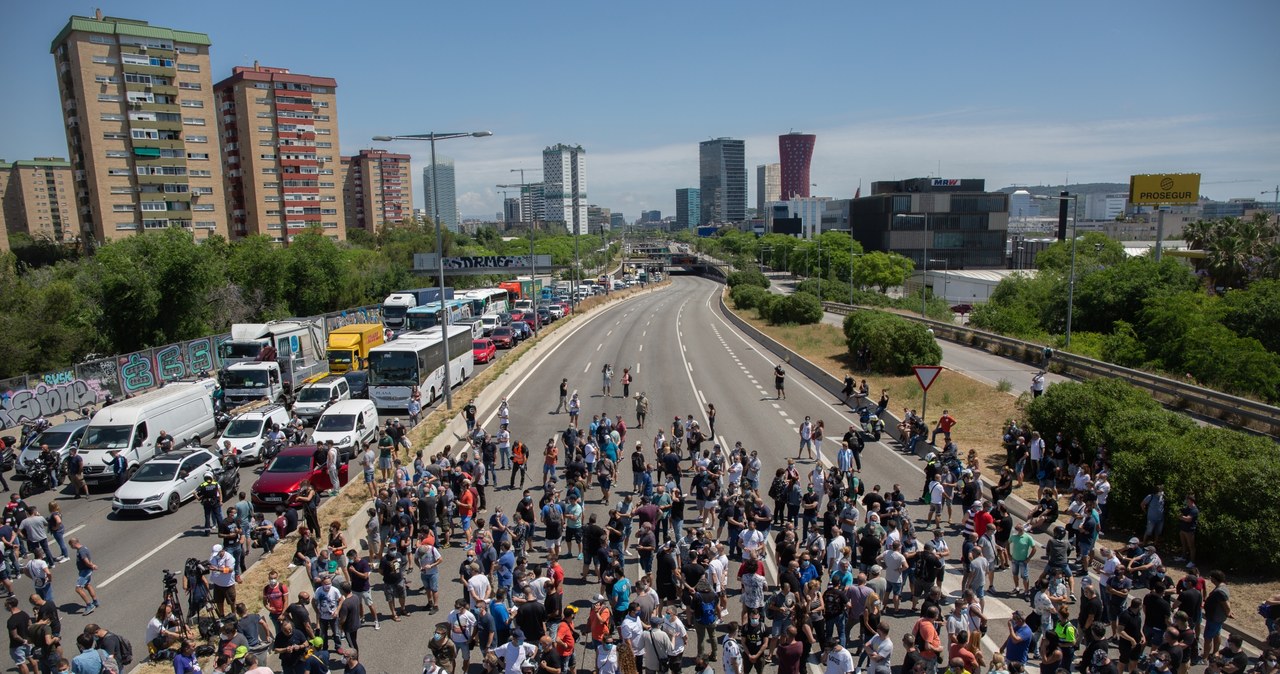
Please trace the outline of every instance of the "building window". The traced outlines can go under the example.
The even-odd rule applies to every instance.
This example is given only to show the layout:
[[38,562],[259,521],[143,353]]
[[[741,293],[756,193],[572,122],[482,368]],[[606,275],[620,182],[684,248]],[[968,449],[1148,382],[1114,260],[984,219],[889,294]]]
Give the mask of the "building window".
[[259,146],[262,147],[271,147],[274,143],[270,140],[260,140],[259,142]]
[[209,195],[213,194],[213,187],[198,187],[192,187],[190,191],[192,194],[203,195]]
[[211,177],[211,170],[206,170],[192,169],[190,172],[190,176],[195,177]]
[[165,219],[143,219],[143,228],[148,229],[154,229],[167,228],[169,225],[169,220]]
[[112,186],[110,192],[112,194],[132,194],[134,191],[131,186]]
[[265,215],[270,216],[280,216],[280,209],[269,209],[265,211]]
[[198,50],[196,47],[187,45],[178,45],[176,49],[177,53],[190,54],[197,54]]
[[279,182],[265,182],[261,184],[264,189],[273,190],[277,190],[281,187]]
[[177,70],[187,72],[200,72],[200,66],[197,64],[179,63],[177,66]]
[[259,159],[273,161],[277,158],[275,154],[261,154]]
[[261,170],[262,174],[267,175],[276,175],[280,172],[277,168],[267,167]]
[[145,54],[139,54],[121,53],[121,62],[126,65],[139,65],[144,66],[151,65],[150,60]]
[[113,212],[131,212],[136,210],[136,207],[132,204],[117,204],[113,205]]
[[124,79],[126,83],[148,84],[152,84],[152,76],[150,75],[134,73],[124,73]]
[[127,158],[128,154],[125,150],[107,150],[104,155],[109,158]]
[[208,137],[203,135],[185,135],[185,141],[189,143],[208,143]]
[[103,35],[94,34],[89,37],[89,42],[96,44],[105,44],[109,45],[114,43],[111,37]]
[[196,221],[194,224],[195,228],[200,229],[216,229],[216,221]]
[[329,115],[315,115],[314,118],[317,121],[323,121],[327,122],[331,120]]
[[131,175],[130,169],[126,168],[108,168],[108,176],[127,176]]
[[168,207],[167,203],[163,201],[144,202],[141,203],[141,211],[146,212],[167,211]]
[[177,86],[181,89],[192,90],[202,90],[202,85],[197,82],[179,82]]
[[135,221],[120,221],[115,224],[115,228],[117,231],[136,230],[138,229],[138,223]]
[[99,102],[119,102],[122,98],[118,95],[114,94],[99,94],[97,98]]
[[194,108],[204,108],[204,103],[200,100],[187,99],[183,99],[179,102],[181,107]]
[[101,84],[119,84],[119,79],[114,76],[109,76],[99,75],[95,77],[95,82]]
[[109,113],[105,113],[100,116],[100,121],[124,121],[124,116],[119,114]]
[[208,153],[196,153],[188,152],[186,156],[188,160],[208,160],[209,158]]
[[179,183],[166,183],[164,186],[164,193],[187,193],[189,190],[188,185]]
[[215,210],[214,204],[195,204],[192,206],[192,210],[195,211],[210,212]]
[[275,129],[271,126],[258,126],[258,132],[263,133],[274,133]]
[[117,60],[109,57],[101,56],[92,56],[92,62],[98,64],[109,64],[113,65],[118,63]]
[[131,129],[131,137],[138,140],[155,139],[159,139],[159,134],[158,130],[152,129],[145,129],[140,128],[136,129]]
[[129,138],[124,133],[118,132],[103,132],[103,139],[108,140],[123,140]]
[[324,129],[318,128],[313,131],[318,135],[331,135],[330,129]]

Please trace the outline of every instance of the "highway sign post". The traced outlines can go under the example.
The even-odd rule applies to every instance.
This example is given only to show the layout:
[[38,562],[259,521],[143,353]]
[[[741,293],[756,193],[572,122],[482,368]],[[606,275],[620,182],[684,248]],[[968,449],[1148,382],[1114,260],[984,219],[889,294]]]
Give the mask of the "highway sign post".
[[927,366],[919,365],[913,367],[914,374],[923,391],[923,397],[920,417],[927,424],[926,410],[927,408],[927,393],[930,387],[935,381],[943,368],[939,366]]

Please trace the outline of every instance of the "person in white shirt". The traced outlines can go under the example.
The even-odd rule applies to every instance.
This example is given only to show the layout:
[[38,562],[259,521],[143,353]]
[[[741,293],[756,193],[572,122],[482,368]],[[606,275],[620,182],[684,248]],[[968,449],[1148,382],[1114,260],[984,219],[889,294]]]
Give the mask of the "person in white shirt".
[[532,644],[525,642],[525,636],[522,630],[516,629],[511,632],[508,642],[496,648],[492,651],[503,663],[504,674],[521,674],[523,663],[537,654],[537,647]]
[[[614,634],[610,632],[606,633],[600,645],[596,650],[596,670],[597,674],[619,674],[618,656]],[[518,674],[515,672],[508,672],[508,674]]]
[[869,639],[864,650],[869,654],[870,664],[867,674],[890,674],[894,645],[889,636],[889,626],[887,622],[881,622],[876,629],[876,634]]
[[330,439],[327,443],[326,469],[330,482],[331,488],[328,492],[329,496],[337,493],[339,483],[339,468],[340,458],[338,449]]
[[[234,606],[236,602],[235,584],[240,580],[236,570],[236,562],[234,556],[224,551],[222,545],[212,545],[212,554],[209,560],[210,572],[209,577],[215,609],[219,617],[225,616]],[[223,612],[225,603],[227,612]]]
[[825,664],[824,674],[852,674],[854,671],[854,660],[850,652],[839,644],[838,640],[834,640],[830,647],[822,659],[824,666]]
[[743,653],[742,648],[737,639],[739,628],[737,621],[728,624],[728,632],[722,642],[722,661],[725,674],[743,674]]
[[478,564],[473,564],[468,568],[471,575],[466,582],[470,607],[473,611],[479,603],[487,603],[491,596],[492,589],[491,584],[487,576],[480,572],[480,568]]
[[463,660],[462,671],[467,671],[470,665],[471,653],[470,640],[474,633],[477,621],[472,612],[466,608],[466,603],[460,599],[455,602],[455,609],[448,614],[446,620],[449,630],[450,638]]
[[645,626],[639,614],[639,607],[632,603],[627,615],[620,624],[619,631],[621,638],[627,639],[630,644],[637,663],[643,661],[644,649],[644,636]]
[[681,656],[684,652],[688,639],[688,632],[686,628],[674,608],[669,607],[665,610],[664,621],[661,629],[671,636],[672,645],[669,651],[669,656]]
[[837,532],[827,545],[825,552],[825,568],[830,569],[835,569],[837,563],[843,555],[843,549],[847,544],[844,535],[837,530]]

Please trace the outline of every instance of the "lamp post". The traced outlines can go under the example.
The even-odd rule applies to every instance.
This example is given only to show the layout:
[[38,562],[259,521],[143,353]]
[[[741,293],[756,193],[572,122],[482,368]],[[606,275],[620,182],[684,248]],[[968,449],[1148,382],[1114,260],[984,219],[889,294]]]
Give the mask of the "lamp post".
[[436,229],[440,318],[444,360],[445,360],[443,389],[445,397],[446,409],[452,410],[449,335],[447,329],[447,312],[445,307],[443,251],[443,231],[439,215],[439,192],[437,186],[437,173],[435,144],[437,140],[443,140],[467,137],[487,137],[493,135],[491,131],[481,131],[469,132],[413,134],[394,136],[374,136],[373,141],[384,142],[399,140],[429,141],[431,150],[433,218]]
[[1077,194],[1060,196],[1035,195],[1034,199],[1043,200],[1071,201],[1071,256],[1068,289],[1068,310],[1065,329],[1065,348],[1069,349],[1071,341],[1075,276],[1077,240],[1076,224]]

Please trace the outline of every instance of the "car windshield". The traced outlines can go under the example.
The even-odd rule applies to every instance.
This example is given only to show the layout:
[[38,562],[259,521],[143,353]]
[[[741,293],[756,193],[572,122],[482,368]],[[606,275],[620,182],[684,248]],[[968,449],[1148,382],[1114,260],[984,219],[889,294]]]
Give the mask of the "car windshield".
[[130,480],[136,482],[166,482],[171,481],[175,478],[178,468],[178,464],[174,462],[153,462],[143,463]]
[[233,389],[240,389],[267,388],[268,384],[268,373],[264,370],[258,370],[254,371],[242,371],[228,372],[223,379],[223,384],[224,388]]
[[391,351],[370,354],[369,373],[368,384],[373,385],[399,385],[416,386],[420,383],[417,378],[418,366],[417,354],[411,351]]
[[349,431],[354,428],[355,419],[355,415],[324,414],[317,423],[316,431],[325,432],[336,432]]
[[280,455],[275,458],[265,472],[274,473],[294,473],[309,472],[311,468],[311,456],[307,455]]
[[64,446],[70,437],[71,433],[67,431],[55,431],[51,430],[40,434],[32,444],[33,447],[38,448],[43,444],[47,444],[50,448],[55,450]]
[[83,449],[123,449],[127,448],[132,429],[130,426],[91,426],[87,428],[81,445]]
[[299,402],[324,402],[331,399],[331,392],[333,390],[329,387],[305,387],[299,393],[297,400]]
[[261,344],[250,342],[224,342],[218,346],[219,355],[222,359],[255,358],[258,356],[262,348]]
[[262,430],[263,424],[263,419],[234,419],[228,425],[223,434],[224,438],[247,438],[258,437]]
[[483,350],[488,348],[489,343],[484,341],[473,341],[473,349],[478,349]]
[[505,327],[499,327],[494,330],[492,334],[495,336],[508,336],[512,334],[511,328]]
[[327,353],[327,358],[330,363],[335,364],[351,364],[353,359],[353,352],[348,350],[329,350]]

